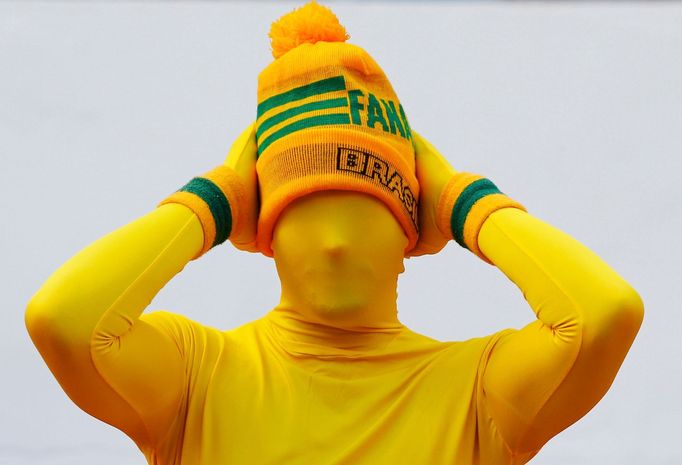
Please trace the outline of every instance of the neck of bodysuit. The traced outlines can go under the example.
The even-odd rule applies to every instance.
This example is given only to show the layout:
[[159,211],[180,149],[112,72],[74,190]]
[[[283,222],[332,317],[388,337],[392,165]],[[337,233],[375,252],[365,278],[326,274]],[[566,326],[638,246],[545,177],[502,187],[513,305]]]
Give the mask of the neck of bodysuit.
[[[318,271],[318,276],[304,286],[299,279],[294,286],[285,279],[281,280],[281,292],[280,301],[275,310],[288,314],[293,318],[341,330],[355,331],[360,330],[394,328],[400,324],[397,313],[397,284],[398,276],[377,276],[376,270],[372,270],[351,280],[343,276],[333,276],[334,271],[330,271],[329,276],[320,276]],[[362,274],[362,269],[355,272]]]
[[366,281],[362,279],[355,281],[363,284],[354,288],[339,282],[336,288],[329,287],[320,289],[325,284],[318,281],[305,289],[288,287],[286,281],[282,282],[282,291],[280,302],[268,315],[268,319],[280,338],[287,343],[295,343],[298,351],[323,355],[327,355],[336,350],[346,353],[350,351],[371,351],[385,346],[405,328],[397,318],[397,275],[390,279]]

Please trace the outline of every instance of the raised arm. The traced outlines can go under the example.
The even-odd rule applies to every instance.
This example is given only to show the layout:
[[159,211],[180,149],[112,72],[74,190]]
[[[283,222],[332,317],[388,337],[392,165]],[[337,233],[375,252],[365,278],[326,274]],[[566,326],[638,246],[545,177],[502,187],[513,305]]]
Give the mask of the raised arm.
[[599,401],[609,388],[640,327],[643,317],[643,304],[637,292],[599,257],[575,239],[526,212],[524,206],[503,194],[491,181],[479,175],[455,171],[430,143],[413,131],[417,156],[417,173],[420,184],[420,242],[412,255],[437,252],[452,238],[487,262],[496,266],[519,288],[530,305],[537,319],[522,329],[504,331],[483,367],[482,388],[486,406],[494,424],[512,454],[527,455],[536,451],[552,437],[582,417]]
[[30,301],[25,316],[27,328],[34,343],[53,374],[69,397],[86,412],[122,430],[140,445],[149,445],[159,437],[177,409],[185,379],[183,361],[176,345],[165,333],[138,317],[160,289],[200,251],[203,241],[201,225],[196,215],[184,205],[168,204],[155,210],[99,239],[75,255],[54,272]]
[[493,212],[482,225],[478,238],[480,249],[485,256],[519,287],[538,319],[522,329],[505,334],[494,347],[483,377],[483,387],[492,418],[509,448],[515,452],[522,453],[537,450],[555,435],[582,417],[600,400],[610,387],[639,329],[643,316],[643,305],[639,296],[631,286],[592,251],[568,235],[520,209],[504,208]]
[[[250,126],[233,145],[226,163],[192,180],[160,203],[155,210],[99,239],[75,255],[54,272],[29,302],[25,317],[30,336],[46,363],[69,397],[86,412],[124,431],[142,447],[153,445],[160,439],[176,415],[186,384],[184,354],[160,315],[140,315],[160,289],[188,263],[227,238],[238,239],[243,248],[248,248],[255,228],[255,140]],[[253,153],[253,166],[240,160]]]

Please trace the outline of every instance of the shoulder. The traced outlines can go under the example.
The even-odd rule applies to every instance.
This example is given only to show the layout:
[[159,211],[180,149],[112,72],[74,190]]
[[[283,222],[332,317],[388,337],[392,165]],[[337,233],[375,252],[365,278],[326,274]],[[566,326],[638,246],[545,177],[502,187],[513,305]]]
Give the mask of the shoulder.
[[217,329],[204,325],[189,318],[183,315],[164,310],[159,310],[145,313],[140,316],[141,320],[159,329],[177,333],[185,331],[196,331],[213,330],[217,331]]
[[477,371],[482,371],[485,367],[490,356],[496,344],[507,335],[518,330],[512,329],[504,329],[487,335],[475,337],[464,340],[442,342],[445,345],[443,357],[451,362],[459,364],[465,363]]
[[176,344],[181,352],[186,355],[189,350],[195,351],[199,347],[204,347],[208,345],[222,345],[221,341],[223,332],[219,329],[208,326],[193,320],[183,315],[163,310],[159,310],[142,314],[140,320],[152,326],[172,339]]
[[449,370],[457,369],[469,372],[473,377],[478,372],[484,369],[490,355],[497,342],[507,334],[517,331],[512,329],[505,329],[486,335],[463,340],[456,340],[442,341],[416,332],[407,328],[396,341],[393,348],[400,352],[407,352],[413,357],[430,359],[434,363]]
[[417,345],[424,346],[443,351],[447,351],[453,353],[474,353],[489,350],[503,337],[518,330],[507,328],[487,335],[475,337],[464,340],[452,340],[442,341],[406,328],[400,338],[408,340]]

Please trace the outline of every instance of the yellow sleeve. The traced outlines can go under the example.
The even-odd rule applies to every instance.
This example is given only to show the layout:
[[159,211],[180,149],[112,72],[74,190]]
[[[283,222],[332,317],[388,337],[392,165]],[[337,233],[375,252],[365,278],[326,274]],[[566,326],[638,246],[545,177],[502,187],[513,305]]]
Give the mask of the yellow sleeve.
[[620,276],[594,253],[565,233],[522,210],[514,208],[503,208],[491,214],[483,225],[477,242],[485,256],[519,287],[538,319],[519,330],[508,331],[495,345],[483,375],[483,387],[490,416],[511,452],[519,454],[537,450],[555,435],[585,415],[609,389],[640,327],[643,317],[643,304],[637,292]]
[[122,430],[142,448],[153,445],[162,437],[178,408],[185,382],[184,362],[178,346],[169,334],[153,323],[157,318],[140,318],[141,313],[161,288],[189,262],[202,248],[203,234],[200,222],[191,210],[180,204],[167,204],[112,232],[84,248],[54,272],[29,302],[25,316],[26,324],[33,342],[67,395],[84,411]]

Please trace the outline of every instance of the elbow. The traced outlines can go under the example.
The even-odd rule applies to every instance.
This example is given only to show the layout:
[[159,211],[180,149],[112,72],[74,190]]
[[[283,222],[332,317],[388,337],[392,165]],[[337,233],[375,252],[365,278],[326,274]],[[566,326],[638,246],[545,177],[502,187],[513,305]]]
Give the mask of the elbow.
[[45,343],[59,341],[68,331],[65,322],[68,318],[61,309],[61,305],[39,292],[33,296],[27,305],[24,315],[25,326],[32,340],[40,349]]
[[25,326],[34,343],[43,339],[55,328],[55,313],[51,304],[44,299],[42,295],[39,293],[32,297],[27,306],[24,315]]
[[25,326],[34,345],[45,361],[50,365],[56,363],[56,360],[69,360],[77,354],[89,349],[90,344],[89,335],[82,327],[82,318],[80,318],[61,303],[44,296],[39,293],[29,301],[24,314]]
[[624,324],[630,328],[633,333],[633,336],[636,335],[643,321],[644,315],[644,304],[638,292],[632,287],[628,286],[626,290],[620,298],[618,302],[617,312],[620,318],[624,320]]
[[620,340],[629,346],[635,338],[642,324],[644,316],[644,304],[639,294],[630,286],[626,284],[623,288],[613,295],[608,306],[608,310],[603,313],[607,316],[604,327],[604,334],[610,339]]
[[38,331],[41,327],[45,326],[46,320],[50,313],[46,311],[46,306],[42,302],[41,294],[37,292],[30,300],[27,305],[24,315],[25,325],[28,331],[31,336]]

